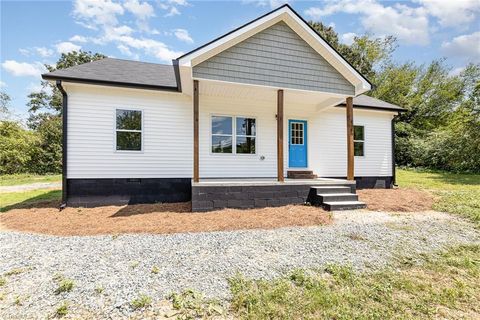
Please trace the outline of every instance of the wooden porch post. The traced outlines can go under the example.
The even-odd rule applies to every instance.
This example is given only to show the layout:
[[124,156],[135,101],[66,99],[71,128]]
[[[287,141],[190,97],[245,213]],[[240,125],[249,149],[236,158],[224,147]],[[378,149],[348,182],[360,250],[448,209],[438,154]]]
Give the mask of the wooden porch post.
[[193,143],[194,147],[193,149],[194,153],[193,158],[194,163],[193,172],[193,178],[194,182],[199,182],[199,81],[194,79],[193,84]]
[[283,116],[284,110],[284,90],[278,90],[277,93],[277,177],[278,181],[283,182],[284,180],[284,164],[283,157],[284,159],[283,150],[283,122],[284,114]]
[[354,137],[353,114],[353,97],[346,97],[346,109],[347,131],[347,180],[354,180]]

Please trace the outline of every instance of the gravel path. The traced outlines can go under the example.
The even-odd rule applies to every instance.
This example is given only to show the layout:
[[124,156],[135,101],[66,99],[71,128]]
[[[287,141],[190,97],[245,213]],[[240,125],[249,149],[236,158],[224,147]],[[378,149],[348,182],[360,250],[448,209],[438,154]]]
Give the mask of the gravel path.
[[[69,301],[69,314],[74,313],[81,315],[85,310],[95,317],[123,318],[135,315],[129,303],[141,293],[152,297],[154,302],[164,299],[169,293],[189,288],[197,289],[210,297],[227,298],[229,292],[226,279],[239,271],[249,277],[258,278],[272,278],[294,268],[317,268],[329,263],[346,263],[361,271],[379,268],[392,262],[396,254],[403,253],[413,254],[435,251],[453,244],[480,242],[479,232],[470,224],[459,218],[436,212],[401,215],[361,210],[334,213],[334,224],[327,226],[296,228],[286,228],[266,231],[262,230],[166,235],[136,235],[73,237],[60,237],[25,234],[4,231],[0,233],[0,275],[4,275],[7,283],[0,289],[0,318],[44,318],[52,314],[63,301]],[[75,286],[71,292],[55,295],[54,291],[58,286],[55,275],[61,275],[74,281]],[[23,271],[15,275],[4,274],[13,270]],[[151,273],[154,266],[158,269],[158,273]],[[102,293],[95,292],[97,288],[102,288]],[[20,305],[15,305],[18,296]]]
[[41,189],[61,188],[61,182],[41,182],[39,183],[35,183],[19,185],[9,186],[0,186],[0,193],[18,192],[25,191]]

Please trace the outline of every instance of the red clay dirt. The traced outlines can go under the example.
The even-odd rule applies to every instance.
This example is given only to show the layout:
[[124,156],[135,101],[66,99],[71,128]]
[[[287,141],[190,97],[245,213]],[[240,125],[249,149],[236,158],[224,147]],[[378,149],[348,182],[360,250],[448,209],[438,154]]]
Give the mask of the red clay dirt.
[[292,205],[281,207],[243,210],[237,209],[227,209],[203,213],[191,213],[191,203],[157,204],[145,204],[122,206],[107,206],[92,208],[67,208],[59,212],[57,202],[50,202],[31,208],[12,209],[0,215],[0,224],[5,229],[63,236],[132,233],[149,233],[168,234],[184,232],[196,232],[223,231],[245,229],[270,229],[294,226],[310,226],[327,224],[331,222],[330,215],[320,208],[302,205]]
[[367,205],[367,209],[377,211],[409,212],[427,211],[432,209],[432,206],[436,198],[430,193],[425,191],[414,189],[365,189],[356,191],[359,196],[359,200],[365,202]]

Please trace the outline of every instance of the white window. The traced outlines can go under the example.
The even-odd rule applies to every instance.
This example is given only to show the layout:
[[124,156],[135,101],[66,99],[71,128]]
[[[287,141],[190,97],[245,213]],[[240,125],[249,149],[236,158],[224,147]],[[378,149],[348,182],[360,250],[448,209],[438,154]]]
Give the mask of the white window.
[[142,151],[142,127],[143,123],[142,118],[143,118],[142,111],[138,110],[133,110],[117,109],[116,112],[116,133],[115,131],[116,150],[121,151]]
[[364,156],[364,147],[365,139],[364,130],[364,126],[354,126],[354,156]]
[[211,121],[212,134],[211,139],[211,152],[214,153],[239,154],[256,154],[256,119],[248,117],[218,116],[212,116]]

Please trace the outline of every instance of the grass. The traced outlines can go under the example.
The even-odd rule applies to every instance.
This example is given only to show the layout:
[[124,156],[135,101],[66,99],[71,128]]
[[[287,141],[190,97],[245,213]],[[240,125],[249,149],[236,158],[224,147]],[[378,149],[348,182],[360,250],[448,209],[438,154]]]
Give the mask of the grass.
[[57,295],[65,292],[69,292],[73,289],[75,285],[73,280],[61,277],[56,278],[58,282],[58,286],[56,290],[55,289],[55,294],[57,294]]
[[147,296],[148,295],[141,294],[135,299],[131,301],[131,305],[134,310],[145,308],[151,305],[152,300],[151,297]]
[[478,226],[480,226],[480,174],[459,174],[444,172],[436,172],[407,169],[399,169],[397,172],[397,182],[400,187],[406,187],[424,189],[428,190],[439,196],[439,200],[433,205],[433,209],[436,210],[458,214],[471,220]]
[[5,193],[0,193],[0,212],[5,212],[12,209],[17,208],[26,208],[34,206],[40,203],[43,203],[48,201],[59,200],[61,199],[61,190],[56,190],[43,189],[39,190],[32,190],[19,192]]
[[68,303],[64,302],[56,309],[55,314],[58,317],[65,317],[68,313]]
[[0,186],[9,186],[27,184],[43,182],[61,182],[61,174],[55,175],[44,175],[22,174],[15,174],[13,175],[0,175]]
[[192,290],[186,290],[180,293],[175,293],[170,296],[170,299],[175,310],[177,319],[208,319],[219,316],[224,315],[225,312],[219,301],[211,299],[206,299],[203,295],[196,291]]
[[420,263],[408,263],[395,270],[387,269],[374,273],[357,274],[348,266],[331,265],[321,271],[308,271],[298,270],[285,277],[272,280],[250,280],[238,275],[229,280],[232,294],[231,309],[235,318],[252,319],[388,319],[437,318],[480,318],[480,245],[456,247],[444,252],[424,258]]

